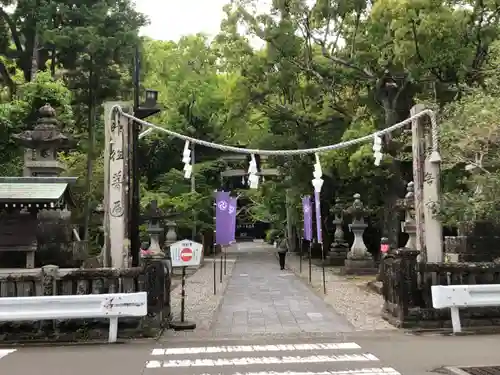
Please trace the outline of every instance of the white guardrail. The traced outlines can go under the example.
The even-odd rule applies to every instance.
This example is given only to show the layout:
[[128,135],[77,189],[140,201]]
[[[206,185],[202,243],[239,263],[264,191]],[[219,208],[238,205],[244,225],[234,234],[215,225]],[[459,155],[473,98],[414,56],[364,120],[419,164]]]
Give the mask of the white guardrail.
[[35,297],[12,297],[0,298],[0,321],[8,322],[15,321],[33,321],[40,320],[106,318],[110,321],[108,342],[113,343],[117,341],[118,325],[118,317],[142,317],[147,315],[147,292],[139,292],[137,293],[99,294],[79,295],[43,296]]
[[431,287],[433,307],[439,309],[450,308],[452,321],[453,333],[462,332],[459,312],[459,308],[474,307],[500,306],[500,284],[486,284],[484,285],[461,285],[443,286],[435,285]]

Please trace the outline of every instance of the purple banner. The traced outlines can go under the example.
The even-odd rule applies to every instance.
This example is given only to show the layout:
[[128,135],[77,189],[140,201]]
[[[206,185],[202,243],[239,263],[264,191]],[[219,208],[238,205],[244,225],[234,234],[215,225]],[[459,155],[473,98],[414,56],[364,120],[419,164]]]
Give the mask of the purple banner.
[[306,196],[302,198],[303,211],[304,227],[304,229],[303,238],[308,241],[312,241],[312,215],[311,202],[311,198],[310,196]]
[[320,198],[320,194],[319,192],[315,192],[315,206],[317,234],[317,241],[318,243],[322,243],[322,230],[321,213]]
[[229,230],[231,234],[231,242],[235,241],[236,224],[237,210],[237,198],[235,197],[230,197],[229,199],[229,203],[228,212],[231,216],[231,222]]
[[230,197],[228,192],[222,192],[216,192],[216,224],[215,222],[216,230],[216,244],[223,246],[229,245],[232,240],[232,232],[230,228],[232,221],[231,215],[229,212],[229,203]]

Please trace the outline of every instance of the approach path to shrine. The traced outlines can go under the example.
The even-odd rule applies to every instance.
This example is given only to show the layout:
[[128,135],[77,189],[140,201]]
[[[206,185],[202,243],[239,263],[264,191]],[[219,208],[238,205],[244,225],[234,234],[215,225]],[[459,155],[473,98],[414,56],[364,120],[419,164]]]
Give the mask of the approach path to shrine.
[[[130,341],[113,345],[71,345],[5,346],[0,349],[0,375],[7,374],[52,375],[56,374],[85,375],[237,375],[354,375],[358,374],[411,375],[427,375],[444,366],[490,365],[498,362],[498,336],[473,336],[451,337],[434,334],[417,336],[395,329],[364,329],[365,325],[357,325],[348,312],[356,310],[356,305],[363,306],[359,300],[362,296],[371,297],[348,287],[339,278],[332,278],[328,291],[330,295],[341,293],[351,297],[351,310],[339,310],[320,293],[316,294],[305,282],[290,271],[280,271],[274,248],[260,244],[246,243],[238,245],[228,253],[227,273],[214,297],[212,287],[213,259],[205,259],[205,265],[188,278],[188,318],[196,321],[203,329],[181,334],[167,331],[159,338]],[[177,302],[173,302],[173,310],[178,311]]]
[[259,333],[276,334],[282,335],[321,332],[351,332],[355,329],[346,319],[329,306],[292,272],[280,271],[274,248],[263,246],[261,251],[253,251],[243,252],[239,255],[228,284],[214,324],[215,335]]

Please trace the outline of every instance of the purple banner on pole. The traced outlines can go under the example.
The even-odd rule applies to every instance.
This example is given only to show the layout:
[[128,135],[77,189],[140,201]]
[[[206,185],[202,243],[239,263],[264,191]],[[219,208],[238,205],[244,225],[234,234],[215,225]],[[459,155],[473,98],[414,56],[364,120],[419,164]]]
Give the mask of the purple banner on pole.
[[229,230],[231,234],[231,242],[235,241],[236,224],[237,208],[237,198],[235,197],[230,197],[229,200],[229,204],[228,211],[231,216],[231,221]]
[[321,213],[320,198],[320,194],[319,192],[315,192],[315,206],[317,234],[317,241],[318,243],[322,243],[322,230]]
[[231,241],[231,233],[230,226],[232,222],[231,216],[229,213],[229,203],[230,197],[228,192],[222,192],[216,192],[216,240],[216,244],[223,246],[229,245]]
[[311,198],[310,196],[306,196],[302,198],[303,211],[304,225],[304,231],[303,238],[308,241],[312,241],[312,215],[311,202]]

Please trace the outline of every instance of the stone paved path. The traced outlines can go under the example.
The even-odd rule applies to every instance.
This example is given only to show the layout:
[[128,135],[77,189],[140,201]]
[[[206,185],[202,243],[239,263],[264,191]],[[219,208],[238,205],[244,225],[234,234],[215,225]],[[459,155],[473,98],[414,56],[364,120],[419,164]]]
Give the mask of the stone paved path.
[[271,333],[286,334],[324,332],[350,332],[354,329],[345,318],[337,313],[312,291],[294,274],[288,271],[280,271],[277,259],[273,250],[266,246],[259,247],[254,244],[241,247],[241,251],[226,289],[214,326],[215,331],[219,334]]

